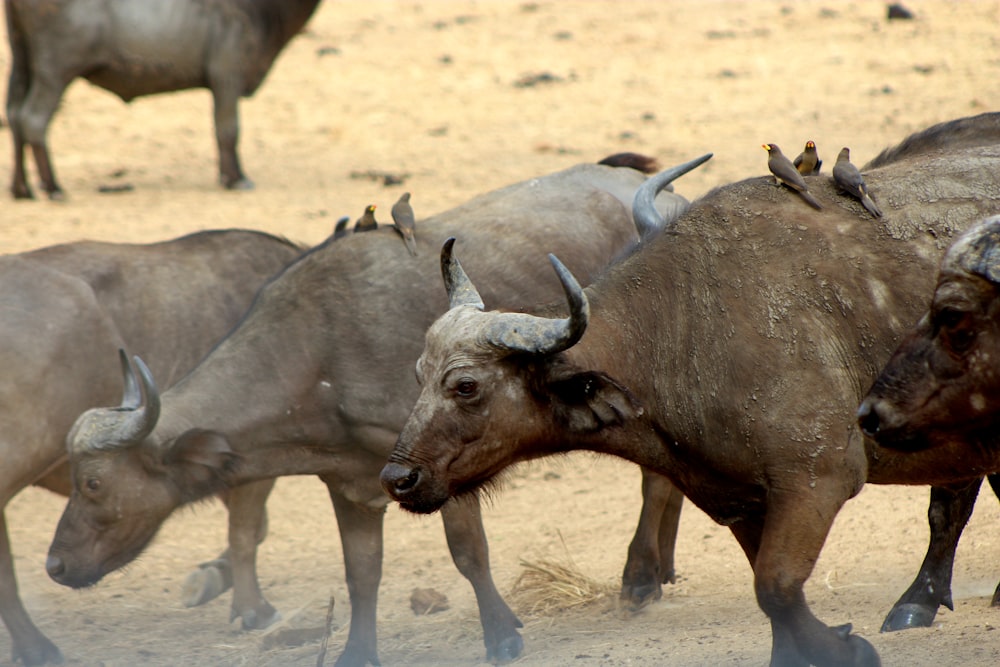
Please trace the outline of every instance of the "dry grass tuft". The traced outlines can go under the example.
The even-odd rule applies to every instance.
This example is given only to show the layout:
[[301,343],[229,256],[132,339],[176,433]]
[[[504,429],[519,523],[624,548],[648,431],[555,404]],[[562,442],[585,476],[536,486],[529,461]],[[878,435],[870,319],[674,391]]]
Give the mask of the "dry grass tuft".
[[617,593],[616,587],[610,583],[601,583],[587,576],[570,560],[568,564],[546,559],[535,561],[529,561],[522,559],[520,563],[523,570],[512,588],[511,595],[512,601],[527,614],[538,615],[545,615],[588,606],[598,602],[616,599]]

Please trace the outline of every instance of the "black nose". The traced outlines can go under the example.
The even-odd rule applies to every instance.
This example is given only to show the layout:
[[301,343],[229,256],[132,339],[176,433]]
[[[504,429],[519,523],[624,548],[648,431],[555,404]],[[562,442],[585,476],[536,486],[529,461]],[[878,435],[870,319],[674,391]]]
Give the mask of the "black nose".
[[46,560],[46,570],[51,578],[56,579],[65,573],[65,565],[61,559],[57,556],[49,555]]
[[412,468],[395,463],[388,463],[383,469],[380,476],[381,482],[383,487],[388,494],[395,499],[400,499],[404,497],[417,486],[420,480],[420,470],[416,468]]
[[874,437],[878,432],[880,428],[880,418],[871,401],[865,400],[858,409],[857,417],[859,426],[864,434],[869,437]]

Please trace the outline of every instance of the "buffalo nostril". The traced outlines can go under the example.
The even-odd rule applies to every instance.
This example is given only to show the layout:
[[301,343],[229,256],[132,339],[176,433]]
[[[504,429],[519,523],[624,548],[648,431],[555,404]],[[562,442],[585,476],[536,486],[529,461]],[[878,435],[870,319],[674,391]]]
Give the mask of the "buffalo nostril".
[[65,565],[61,559],[57,556],[49,555],[46,560],[46,570],[50,577],[56,578],[65,573]]
[[412,469],[406,476],[395,480],[394,487],[397,492],[405,492],[411,490],[419,482],[420,474],[417,469]]
[[386,465],[381,474],[381,479],[384,487],[389,494],[396,498],[403,496],[416,487],[420,480],[420,471],[416,468],[411,468],[393,463]]
[[877,434],[880,428],[880,419],[878,413],[872,406],[872,404],[866,401],[860,407],[857,414],[859,427],[866,436],[873,437]]

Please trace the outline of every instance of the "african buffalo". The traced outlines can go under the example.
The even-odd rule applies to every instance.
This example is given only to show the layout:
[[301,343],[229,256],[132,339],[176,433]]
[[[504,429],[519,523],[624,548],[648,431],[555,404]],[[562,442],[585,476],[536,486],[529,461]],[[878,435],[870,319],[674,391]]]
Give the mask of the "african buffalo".
[[[241,325],[181,381],[160,397],[149,373],[138,363],[146,404],[90,411],[80,416],[69,439],[73,490],[50,549],[47,569],[56,581],[74,587],[89,585],[139,553],[173,509],[204,496],[252,480],[284,475],[316,474],[327,484],[340,528],[351,607],[351,626],[338,666],[378,664],[375,615],[378,584],[381,576],[383,513],[388,502],[377,477],[419,390],[412,373],[426,327],[447,308],[447,301],[430,279],[439,271],[436,249],[446,237],[458,235],[494,278],[492,297],[514,308],[557,294],[537,265],[546,250],[559,250],[582,275],[592,276],[637,239],[628,206],[645,177],[634,169],[582,164],[562,172],[508,186],[418,224],[413,256],[391,226],[329,240],[307,253],[262,289]],[[489,659],[510,660],[521,653],[520,623],[493,585],[478,502],[450,503],[443,508],[445,531],[454,562],[475,589]],[[687,205],[682,197],[662,195],[663,209]],[[242,616],[255,609],[235,609]],[[675,177],[693,165],[675,170]]]
[[[67,495],[71,492],[64,437],[82,410],[113,401],[120,394],[119,374],[111,367],[120,345],[143,351],[168,386],[188,370],[239,320],[260,285],[300,253],[301,249],[282,239],[258,232],[230,230],[198,233],[170,241],[145,245],[81,242],[48,247],[20,254],[0,257],[0,365],[4,369],[0,386],[0,461],[0,613],[12,637],[12,659],[30,665],[61,661],[60,651],[32,623],[18,597],[10,546],[2,509],[23,488],[33,483]],[[241,586],[260,592],[250,562],[250,581]],[[256,489],[265,496],[271,485],[263,481]],[[258,529],[257,523],[246,528],[252,538]]]
[[446,246],[442,260],[452,308],[431,326],[416,371],[423,390],[382,473],[383,486],[405,509],[433,512],[452,498],[474,492],[513,463],[580,448],[620,456],[667,476],[695,504],[732,531],[753,566],[756,598],[773,625],[772,665],[877,665],[880,661],[870,642],[850,633],[850,625],[831,629],[811,614],[802,591],[838,510],[866,483],[930,484],[943,479],[896,466],[900,460],[862,439],[852,419],[861,394],[923,302],[935,264],[953,234],[1000,205],[1000,114],[986,114],[934,127],[883,153],[866,168],[865,178],[887,210],[885,218],[873,221],[858,202],[839,196],[831,179],[813,179],[811,190],[825,207],[822,212],[805,211],[795,196],[759,177],[721,187],[692,204],[671,233],[655,237],[583,291],[567,269],[553,260],[570,304],[535,307],[532,314],[490,311]]
[[[939,550],[944,551],[943,563],[928,561],[901,602],[899,616],[919,618],[924,626],[930,624],[940,603],[952,607],[950,589],[952,560],[959,537],[973,510],[984,473],[1000,473],[1000,448],[996,447],[998,418],[996,345],[1000,306],[997,296],[1000,283],[1000,216],[992,216],[971,227],[954,243],[943,258],[929,309],[907,334],[874,383],[858,410],[859,427],[882,447],[912,455],[900,457],[900,465],[941,468],[947,485],[934,491],[929,517],[932,523],[942,523]],[[1000,475],[988,475],[992,487],[1000,496]],[[1000,584],[991,599],[994,606],[1000,605]]]
[[239,132],[238,99],[255,93],[280,51],[310,18],[320,0],[236,0],[152,2],[145,0],[4,0],[12,58],[6,109],[14,144],[13,197],[33,198],[25,175],[24,146],[31,147],[42,186],[50,198],[61,198],[64,192],[56,180],[46,141],[47,129],[66,87],[79,76],[129,102],[139,96],[196,88],[209,88],[212,93],[221,185],[232,190],[254,187],[241,169],[236,150]]

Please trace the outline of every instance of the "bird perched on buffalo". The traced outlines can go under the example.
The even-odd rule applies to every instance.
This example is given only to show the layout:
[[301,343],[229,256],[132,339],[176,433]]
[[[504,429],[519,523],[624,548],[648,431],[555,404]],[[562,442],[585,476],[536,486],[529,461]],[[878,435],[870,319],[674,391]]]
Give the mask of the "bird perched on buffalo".
[[378,225],[374,215],[376,207],[375,205],[367,205],[363,214],[355,223],[354,232],[365,232],[375,230]]
[[341,238],[347,234],[347,224],[350,219],[348,216],[342,216],[336,223],[334,228],[333,237],[335,239]]
[[793,160],[793,164],[801,175],[818,175],[823,161],[819,159],[815,143],[811,140],[806,142],[804,150]]
[[775,179],[776,184],[783,184],[797,192],[809,205],[818,210],[822,209],[820,202],[809,192],[807,184],[792,162],[784,155],[776,144],[770,143],[761,146],[769,152],[768,167]]
[[850,161],[850,151],[849,147],[844,147],[840,152],[832,172],[835,183],[841,191],[846,192],[859,199],[868,212],[877,218],[882,217],[883,213],[869,194],[867,185],[858,169]]
[[391,215],[394,222],[394,227],[398,233],[402,236],[405,244],[409,252],[412,256],[416,256],[415,227],[415,220],[413,210],[409,202],[410,196],[410,192],[404,192],[391,209]]

